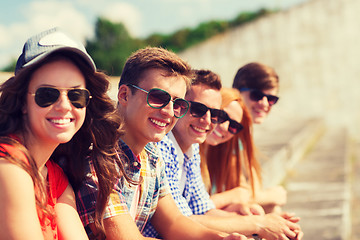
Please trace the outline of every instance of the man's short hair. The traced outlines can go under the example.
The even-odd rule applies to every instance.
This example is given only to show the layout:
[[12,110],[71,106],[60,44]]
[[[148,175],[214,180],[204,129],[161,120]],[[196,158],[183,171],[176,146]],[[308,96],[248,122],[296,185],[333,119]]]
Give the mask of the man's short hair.
[[245,65],[239,68],[234,78],[232,87],[240,90],[244,88],[257,89],[262,91],[274,88],[279,89],[279,79],[278,75],[273,68],[264,64],[256,62],[252,62]]
[[146,47],[135,52],[128,58],[125,64],[122,74],[120,78],[119,87],[124,84],[131,84],[138,85],[141,81],[142,74],[146,71],[150,69],[160,69],[165,71],[167,75],[165,76],[181,76],[184,80],[188,89],[190,87],[193,74],[191,66],[174,53],[168,50],[162,48],[156,47]]
[[203,69],[199,69],[201,70],[193,70],[195,75],[195,77],[192,82],[192,86],[193,85],[203,84],[208,86],[213,89],[220,90],[222,87],[221,79],[219,75],[209,70]]

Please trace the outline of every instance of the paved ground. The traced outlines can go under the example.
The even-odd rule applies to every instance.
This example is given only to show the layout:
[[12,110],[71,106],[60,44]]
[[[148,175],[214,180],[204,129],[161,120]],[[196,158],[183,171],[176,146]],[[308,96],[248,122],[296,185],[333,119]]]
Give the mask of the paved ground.
[[[278,183],[283,184],[288,191],[288,203],[284,209],[295,213],[302,218],[300,224],[305,234],[304,240],[350,240],[360,240],[360,231],[359,227],[360,217],[360,185],[356,184],[360,179],[360,143],[352,144],[345,129],[341,128],[328,130],[320,119],[297,121],[287,121],[283,124],[270,124],[261,128],[262,132],[256,134],[256,141],[259,148],[270,158],[265,162],[264,171],[268,174],[267,178],[274,177]],[[352,229],[354,234],[350,235]]]
[[285,186],[288,191],[288,203],[284,210],[292,211],[302,218],[301,225],[305,235],[304,239],[320,239],[325,240],[348,239],[350,232],[350,201],[349,166],[348,147],[346,139],[346,134],[343,129],[327,131],[324,135],[305,158],[298,162],[294,170],[285,178]]
[[351,156],[352,172],[351,178],[352,188],[351,187],[352,193],[351,212],[352,228],[352,232],[351,239],[354,240],[360,240],[360,183],[360,142],[356,142],[352,145],[353,147],[353,153],[355,153]]
[[325,131],[324,122],[320,119],[315,118],[313,119],[290,119],[281,124],[279,123],[269,123],[267,122],[260,126],[256,126],[257,128],[255,132],[255,141],[260,153],[263,170],[264,183],[270,186],[277,184],[283,180],[289,169],[293,169],[295,164],[304,156]]

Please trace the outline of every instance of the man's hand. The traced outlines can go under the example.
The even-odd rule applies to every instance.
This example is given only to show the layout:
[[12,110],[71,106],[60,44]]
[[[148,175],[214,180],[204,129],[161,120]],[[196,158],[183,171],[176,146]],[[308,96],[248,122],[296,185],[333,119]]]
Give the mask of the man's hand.
[[[286,240],[290,239],[295,240],[301,239],[303,234],[302,233],[299,225],[279,215],[280,214],[271,213],[261,217],[261,220],[256,224],[260,227],[259,236],[268,240]],[[286,216],[289,217],[291,216]]]

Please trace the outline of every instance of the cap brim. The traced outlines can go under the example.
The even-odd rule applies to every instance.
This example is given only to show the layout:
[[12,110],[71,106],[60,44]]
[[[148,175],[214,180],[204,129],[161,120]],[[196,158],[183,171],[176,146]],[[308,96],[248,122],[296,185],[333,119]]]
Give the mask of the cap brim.
[[89,65],[93,71],[96,71],[96,66],[94,62],[90,56],[82,51],[76,48],[71,47],[59,46],[59,47],[41,54],[37,56],[22,66],[22,68],[27,67],[34,64],[39,62],[46,58],[48,56],[56,52],[63,52],[61,51],[71,52],[75,53],[81,57],[85,62],[89,64]]

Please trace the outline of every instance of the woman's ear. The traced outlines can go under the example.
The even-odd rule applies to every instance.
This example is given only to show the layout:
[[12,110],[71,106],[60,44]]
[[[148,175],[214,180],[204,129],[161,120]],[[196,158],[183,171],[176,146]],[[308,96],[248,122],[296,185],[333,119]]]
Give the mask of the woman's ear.
[[121,105],[126,105],[128,101],[128,98],[131,93],[131,91],[129,87],[126,85],[124,84],[120,86],[118,92],[118,103]]

